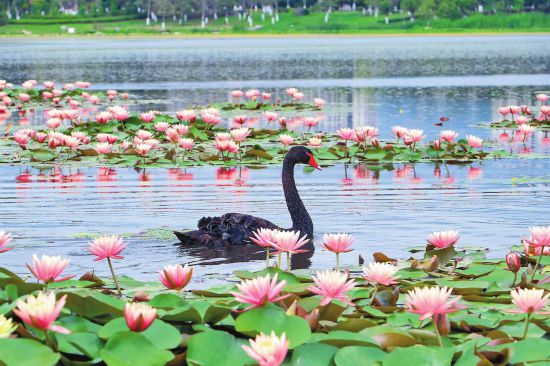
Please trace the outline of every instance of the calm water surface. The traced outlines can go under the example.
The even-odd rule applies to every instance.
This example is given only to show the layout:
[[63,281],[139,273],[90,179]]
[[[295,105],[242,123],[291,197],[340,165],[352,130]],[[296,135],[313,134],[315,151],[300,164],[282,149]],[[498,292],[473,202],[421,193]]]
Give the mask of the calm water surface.
[[[27,79],[67,81],[82,79],[93,81],[95,89],[126,90],[137,103],[131,109],[173,111],[192,105],[227,100],[229,91],[235,88],[261,88],[280,98],[287,86],[301,87],[309,97],[320,96],[328,102],[320,128],[325,130],[369,124],[379,126],[384,138],[393,124],[423,128],[430,139],[436,136],[440,128],[433,125],[443,116],[449,117],[448,128],[456,129],[462,136],[472,133],[494,141],[502,141],[502,132],[480,128],[478,123],[497,119],[496,108],[508,104],[535,104],[534,92],[550,90],[549,36],[332,38],[183,40],[171,39],[90,40],[86,39],[0,40],[0,78],[19,83]],[[93,168],[45,170],[16,166],[1,166],[0,173],[1,204],[0,227],[14,233],[18,249],[1,255],[0,263],[25,273],[22,263],[32,253],[62,254],[71,258],[74,273],[94,268],[103,273],[103,266],[94,264],[83,249],[88,241],[85,234],[94,232],[128,234],[130,243],[124,260],[117,263],[122,272],[149,280],[162,265],[172,262],[202,264],[197,269],[203,281],[216,282],[236,268],[262,268],[262,253],[243,253],[242,249],[217,251],[175,247],[173,239],[148,238],[139,234],[151,229],[193,228],[200,217],[232,211],[254,213],[287,227],[289,223],[277,167],[258,170],[222,170],[215,168],[195,168],[184,170],[146,170]],[[392,170],[373,172],[362,166],[337,166],[307,175],[298,170],[297,182],[319,232],[348,231],[357,237],[357,251],[343,257],[345,263],[356,263],[358,252],[368,259],[374,250],[405,258],[407,247],[422,244],[431,230],[455,228],[462,232],[461,244],[490,248],[497,256],[516,243],[529,225],[548,225],[550,169],[549,159],[515,159],[485,162],[471,166],[395,165]],[[538,132],[525,146],[516,143],[515,150],[548,155],[550,147],[548,136]],[[310,258],[301,258],[295,266],[328,267],[334,257],[318,249]],[[29,116],[31,124],[42,123],[42,113]]]

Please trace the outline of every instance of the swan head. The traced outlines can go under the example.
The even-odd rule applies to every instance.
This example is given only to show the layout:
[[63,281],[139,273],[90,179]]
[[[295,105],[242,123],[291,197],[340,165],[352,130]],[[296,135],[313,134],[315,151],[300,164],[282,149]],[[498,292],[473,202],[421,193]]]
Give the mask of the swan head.
[[313,152],[308,148],[304,146],[294,146],[287,152],[286,158],[292,160],[296,163],[300,163],[309,165],[319,170],[321,170],[317,162],[314,157]]

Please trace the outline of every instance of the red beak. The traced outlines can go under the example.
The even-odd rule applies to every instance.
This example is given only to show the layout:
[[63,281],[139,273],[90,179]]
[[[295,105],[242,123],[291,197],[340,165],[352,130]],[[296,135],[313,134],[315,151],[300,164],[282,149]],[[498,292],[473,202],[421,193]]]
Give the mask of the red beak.
[[308,154],[310,158],[308,164],[316,169],[321,170],[321,169],[312,154]]

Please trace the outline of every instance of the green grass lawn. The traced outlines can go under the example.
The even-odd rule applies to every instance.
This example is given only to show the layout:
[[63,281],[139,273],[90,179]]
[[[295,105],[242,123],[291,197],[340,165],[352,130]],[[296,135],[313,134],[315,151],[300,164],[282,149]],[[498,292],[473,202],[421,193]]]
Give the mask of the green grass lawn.
[[[254,15],[254,29],[250,29],[246,21],[239,21],[237,17],[230,17],[229,25],[225,25],[223,17],[213,21],[205,28],[201,28],[198,20],[191,20],[183,26],[171,21],[166,22],[166,34],[198,35],[219,34],[351,34],[417,33],[506,32],[550,32],[550,17],[541,13],[530,13],[502,15],[476,15],[456,20],[441,19],[433,20],[417,19],[413,22],[401,14],[390,15],[390,23],[386,24],[383,17],[364,16],[359,12],[335,12],[330,15],[328,24],[324,22],[324,13],[314,13],[304,16],[298,16],[288,13],[281,13],[279,22],[272,24],[268,15],[263,22],[259,13]],[[43,19],[26,19],[20,22],[12,22],[0,28],[0,35],[62,35],[67,33],[62,26],[75,28],[75,35],[91,35],[95,34],[116,35],[162,34],[160,22],[146,27],[144,19],[124,20],[109,20],[105,18],[97,20],[80,18],[71,22],[70,18],[49,20]]]

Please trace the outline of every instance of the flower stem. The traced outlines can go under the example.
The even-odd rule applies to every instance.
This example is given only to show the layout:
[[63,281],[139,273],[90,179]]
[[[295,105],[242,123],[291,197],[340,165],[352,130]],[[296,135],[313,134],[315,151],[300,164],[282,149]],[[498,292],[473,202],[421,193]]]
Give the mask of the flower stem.
[[278,258],[277,263],[278,269],[281,269],[281,253],[278,253]]
[[266,268],[270,267],[269,266],[270,254],[270,248],[268,245],[266,248]]
[[517,273],[519,272],[515,272],[514,275],[513,283],[512,283],[511,287],[515,287],[514,286],[517,280]]
[[120,287],[113,268],[111,260],[108,256],[107,258],[108,264],[114,281],[118,294],[119,297],[123,296],[122,295]]
[[435,332],[437,337],[438,343],[440,347],[443,347],[443,344],[440,332],[439,331],[438,327],[435,321],[434,322]]
[[336,271],[339,272],[339,254],[341,253],[335,253],[336,255]]
[[376,295],[378,291],[378,285],[375,285],[374,292],[369,303],[369,305],[370,307],[373,303]]
[[533,281],[540,264],[541,259],[544,253],[544,246],[541,247],[541,252],[537,260],[536,265],[534,269],[533,273],[531,277],[531,282]]
[[526,338],[528,332],[529,324],[530,319],[531,315],[529,312],[526,317],[525,323],[525,327],[523,335],[521,339],[523,339],[522,340]]

